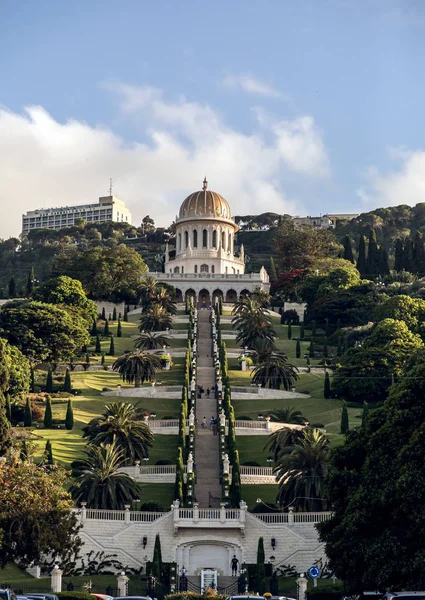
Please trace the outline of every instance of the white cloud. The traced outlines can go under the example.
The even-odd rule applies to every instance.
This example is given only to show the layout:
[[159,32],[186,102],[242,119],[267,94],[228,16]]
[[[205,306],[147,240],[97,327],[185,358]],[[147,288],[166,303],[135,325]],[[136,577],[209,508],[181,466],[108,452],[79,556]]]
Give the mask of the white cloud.
[[200,188],[205,172],[210,182],[210,187],[223,194],[230,202],[234,215],[267,211],[300,213],[303,209],[298,200],[285,192],[285,175],[291,172],[316,177],[328,172],[328,160],[322,139],[311,117],[303,117],[294,121],[269,122],[256,133],[244,133],[226,125],[220,115],[210,107],[180,99],[173,103],[165,101],[161,90],[149,87],[107,86],[117,93],[123,115],[135,123],[143,141],[125,141],[108,128],[93,127],[84,122],[72,120],[60,124],[41,107],[27,107],[21,115],[0,108],[0,205],[3,217],[0,221],[0,237],[18,234],[21,228],[21,213],[37,208],[96,201],[99,196],[106,194],[110,176],[114,179],[114,193],[126,202],[133,214],[133,222],[138,224],[144,215],[149,214],[160,224],[167,225],[173,220],[186,194]]
[[389,156],[398,163],[396,169],[385,173],[371,166],[366,173],[367,185],[358,190],[358,194],[368,208],[379,205],[384,206],[404,204],[414,205],[420,202],[425,202],[425,150],[410,151],[403,147],[388,149]]
[[238,75],[228,75],[221,81],[221,85],[233,89],[238,89],[251,94],[267,97],[277,98],[283,96],[280,92],[270,85],[250,75],[244,74]]

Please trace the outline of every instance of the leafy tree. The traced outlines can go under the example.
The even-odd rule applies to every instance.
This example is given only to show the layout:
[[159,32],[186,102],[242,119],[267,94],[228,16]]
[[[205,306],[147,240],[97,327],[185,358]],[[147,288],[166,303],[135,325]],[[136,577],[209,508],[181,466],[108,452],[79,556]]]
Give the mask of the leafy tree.
[[356,593],[366,589],[421,589],[425,584],[422,553],[418,551],[422,544],[425,507],[418,500],[425,492],[425,481],[421,476],[425,455],[424,437],[425,407],[423,400],[425,392],[425,367],[422,359],[392,390],[383,407],[372,410],[362,428],[349,432],[344,445],[333,451],[327,482],[327,495],[332,513],[330,519],[318,526],[321,540],[325,543],[325,551],[330,560],[330,568],[343,580],[348,593]]
[[95,352],[96,354],[100,354],[101,352],[101,347],[100,336],[98,335],[96,335],[95,348]]
[[342,434],[345,434],[349,429],[349,420],[347,407],[345,402],[344,401],[341,413],[341,421],[340,430]]
[[31,404],[29,398],[27,398],[25,407],[24,412],[24,426],[27,427],[31,427],[32,425],[32,413]]
[[425,300],[410,297],[406,295],[397,295],[384,300],[376,308],[374,314],[374,321],[381,321],[385,319],[392,319],[405,322],[408,328],[414,331],[418,329],[419,323],[425,320]]
[[77,462],[77,475],[74,483],[69,490],[76,503],[86,502],[89,508],[104,509],[124,509],[125,504],[132,504],[133,500],[140,497],[140,490],[136,481],[128,475],[119,471],[125,460],[124,452],[114,444],[102,445],[89,444],[83,452],[86,456]]
[[22,398],[24,394],[30,391],[30,387],[31,369],[28,361],[17,348],[11,345],[5,340],[0,338],[0,392],[8,394],[13,401]]
[[53,454],[51,441],[47,440],[46,442],[43,459],[43,464],[46,465],[50,465],[50,466],[54,464]]
[[28,297],[32,295],[34,288],[35,282],[35,278],[34,267],[32,267],[28,275],[26,290],[26,296]]
[[153,443],[153,435],[149,428],[143,420],[144,410],[137,405],[121,402],[107,404],[101,416],[92,420],[88,425],[83,428],[83,437],[87,437],[92,444],[98,445],[116,444],[122,451],[122,459],[132,464],[137,460],[141,460],[149,455],[149,449]]
[[53,426],[53,421],[52,408],[51,399],[50,395],[46,395],[46,402],[44,418],[43,422],[45,427],[48,428],[52,428]]
[[66,414],[65,419],[65,428],[68,430],[72,430],[74,426],[74,417],[73,413],[72,402],[70,398],[68,401]]
[[48,555],[59,563],[69,560],[69,557],[76,554],[82,543],[77,535],[79,528],[77,515],[71,511],[72,503],[69,493],[65,490],[66,472],[60,467],[56,466],[48,471],[43,467],[29,461],[21,462],[10,461],[3,464],[0,470],[0,529],[2,541],[0,556],[1,567],[5,567],[8,563],[18,562],[24,566],[33,563],[40,564],[42,557]]
[[117,330],[117,336],[118,338],[122,337],[122,327],[121,318],[118,319]]
[[354,259],[353,254],[351,240],[349,235],[344,236],[343,245],[344,250],[343,254],[343,258],[353,263],[354,263]]
[[367,271],[366,250],[366,246],[364,237],[362,234],[359,239],[358,252],[358,256],[356,266],[362,278],[366,275]]
[[324,510],[326,506],[324,481],[329,457],[329,439],[318,429],[304,428],[292,445],[288,446],[286,450],[278,456],[274,470],[279,487],[277,497],[277,501],[284,506],[292,505],[305,511]]
[[45,362],[68,362],[78,348],[89,342],[89,337],[85,323],[82,318],[75,314],[71,316],[67,311],[55,306],[38,302],[30,302],[26,301],[17,306],[5,307],[0,311],[0,328],[1,334],[11,344],[18,347],[25,356],[33,363]]
[[330,231],[321,229],[314,229],[311,227],[295,227],[292,219],[283,219],[275,234],[273,243],[275,251],[278,257],[280,268],[284,271],[289,271],[292,269],[302,269],[311,267],[317,259],[328,257],[336,254],[337,248],[333,238],[333,234]]
[[298,369],[293,365],[289,363],[286,354],[277,351],[270,354],[267,360],[257,365],[251,373],[253,383],[259,385],[273,389],[279,389],[282,385],[285,390],[289,390],[299,378],[297,373]]
[[108,351],[109,356],[114,356],[115,354],[114,336],[111,336],[110,338],[110,342],[109,353]]
[[32,296],[34,300],[45,303],[59,305],[63,307],[73,307],[79,309],[79,315],[86,320],[88,325],[97,317],[97,308],[95,303],[87,298],[80,280],[63,275],[58,277],[50,279],[46,282],[40,285],[33,291]]
[[48,369],[46,379],[45,391],[48,393],[52,393],[53,391],[53,374],[51,369]]
[[137,388],[146,381],[151,381],[154,377],[156,373],[161,367],[161,361],[159,356],[155,354],[151,354],[144,352],[134,352],[132,353],[127,353],[118,358],[113,365],[113,370],[119,372],[123,380],[129,383],[134,383]]
[[12,276],[9,281],[8,288],[8,294],[9,298],[15,298],[16,296],[16,285],[14,277]]
[[296,346],[296,358],[300,358],[301,352],[300,341],[301,340],[297,339]]
[[171,338],[167,335],[161,332],[152,332],[148,331],[138,335],[135,340],[134,345],[138,348],[144,350],[152,350],[166,346],[170,344]]
[[63,386],[64,391],[69,393],[72,392],[72,384],[71,377],[69,369],[66,369],[66,372],[64,382],[64,388]]
[[330,382],[329,374],[326,370],[325,374],[324,383],[324,396],[326,399],[330,398],[331,395]]
[[[10,433],[10,419],[7,414],[7,409],[6,400],[1,391],[0,393],[0,456],[4,456],[12,445]],[[10,409],[10,403],[9,405],[9,411]],[[1,533],[1,527],[0,530]]]

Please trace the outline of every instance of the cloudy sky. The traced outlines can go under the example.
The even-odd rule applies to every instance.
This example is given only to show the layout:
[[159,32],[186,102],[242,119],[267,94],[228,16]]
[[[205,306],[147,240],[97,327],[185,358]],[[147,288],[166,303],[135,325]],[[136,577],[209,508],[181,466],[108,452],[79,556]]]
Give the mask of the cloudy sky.
[[73,0],[69,2],[18,0],[0,4],[0,237],[20,234],[22,212],[36,208],[91,202],[106,194],[112,177],[115,194],[129,205],[136,225],[148,213],[162,226],[171,223],[185,195],[199,188],[206,173],[211,187],[229,200],[234,215],[270,211],[302,215],[330,212],[358,212],[381,206],[425,201],[425,139],[424,135],[425,77],[425,4],[420,0],[182,0]]

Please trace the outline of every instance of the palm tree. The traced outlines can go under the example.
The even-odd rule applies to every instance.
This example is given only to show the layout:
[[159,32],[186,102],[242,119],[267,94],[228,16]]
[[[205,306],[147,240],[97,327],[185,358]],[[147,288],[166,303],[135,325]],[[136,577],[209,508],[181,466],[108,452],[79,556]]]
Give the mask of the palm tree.
[[256,366],[251,373],[253,383],[272,389],[279,389],[283,384],[284,390],[289,390],[298,379],[299,379],[297,367],[289,363],[286,355],[282,352],[274,352],[269,355],[266,361]]
[[237,329],[236,341],[244,346],[246,346],[251,349],[257,344],[260,339],[268,343],[274,344],[274,338],[276,337],[276,333],[272,326],[270,318],[261,313],[253,314],[248,314],[248,313],[234,318],[232,321],[233,326]]
[[291,504],[304,511],[326,510],[325,489],[324,483],[329,457],[329,439],[319,430],[306,428],[292,445],[288,447],[286,452],[280,454],[274,470],[279,487],[277,498],[278,503],[285,507]]
[[243,314],[248,313],[252,314],[260,312],[264,314],[266,310],[268,303],[264,303],[264,298],[254,294],[249,295],[241,297],[234,305],[232,310],[232,314],[237,316]]
[[124,458],[123,451],[112,445],[88,445],[83,452],[86,456],[78,462],[79,473],[70,489],[72,497],[76,503],[86,502],[89,508],[102,509],[123,509],[126,504],[131,504],[133,500],[141,496],[139,486],[133,478],[124,473],[119,472],[119,467],[123,464]]
[[283,454],[290,452],[293,446],[301,435],[302,430],[288,427],[282,427],[269,435],[267,442],[263,448],[273,453],[273,459],[276,464]]
[[149,353],[148,352],[140,352],[127,353],[119,357],[114,363],[112,369],[120,373],[122,379],[128,383],[134,383],[137,388],[146,381],[151,381],[155,374],[161,367],[161,358],[156,354]]
[[149,308],[158,291],[162,286],[154,276],[147,274],[142,280],[138,288],[138,299],[140,306],[144,309]]
[[148,332],[150,331],[139,334],[135,340],[134,345],[138,348],[144,350],[153,350],[165,346],[169,345],[171,340],[170,336],[166,335],[161,332]]
[[267,361],[270,355],[277,350],[274,342],[266,338],[262,338],[258,337],[258,338],[254,340],[251,346],[251,351],[247,353],[249,357],[253,360],[254,364],[259,364]]
[[139,331],[163,331],[167,329],[171,328],[172,322],[172,317],[160,304],[154,304],[144,312],[142,312],[140,320]]
[[158,304],[164,308],[169,314],[176,314],[177,310],[177,306],[173,299],[174,294],[170,292],[170,290],[165,287],[158,288],[158,290],[153,300],[153,304]]
[[90,421],[88,425],[83,428],[83,437],[87,437],[90,443],[97,446],[111,444],[115,444],[122,450],[124,460],[133,465],[135,460],[141,460],[149,455],[149,449],[153,444],[154,436],[146,423],[142,420],[145,411],[138,406],[127,402],[116,402],[106,405],[104,410],[101,416]]
[[281,409],[274,409],[271,415],[277,419],[277,421],[282,422],[287,424],[291,424],[304,425],[307,419],[302,415],[301,411],[298,410],[293,407],[288,407]]

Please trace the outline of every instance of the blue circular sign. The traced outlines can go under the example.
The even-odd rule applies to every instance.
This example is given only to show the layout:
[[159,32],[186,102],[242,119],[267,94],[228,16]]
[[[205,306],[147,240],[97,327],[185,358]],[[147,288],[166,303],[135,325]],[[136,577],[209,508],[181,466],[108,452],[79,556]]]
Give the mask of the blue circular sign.
[[308,573],[310,577],[314,579],[319,577],[320,575],[320,571],[319,567],[315,566],[313,566],[308,569]]

